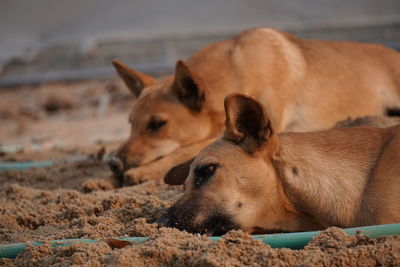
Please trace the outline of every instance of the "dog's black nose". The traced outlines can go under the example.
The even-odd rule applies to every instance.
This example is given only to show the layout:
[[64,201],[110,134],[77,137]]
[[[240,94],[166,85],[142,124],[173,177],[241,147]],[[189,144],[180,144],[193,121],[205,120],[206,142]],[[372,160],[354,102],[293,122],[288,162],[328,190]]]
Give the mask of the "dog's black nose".
[[123,164],[121,160],[117,157],[113,156],[108,160],[108,164],[112,172],[117,176],[122,176],[123,170]]
[[155,223],[158,224],[158,227],[167,227],[169,220],[169,219],[166,215],[165,213],[164,215],[163,215],[156,220]]

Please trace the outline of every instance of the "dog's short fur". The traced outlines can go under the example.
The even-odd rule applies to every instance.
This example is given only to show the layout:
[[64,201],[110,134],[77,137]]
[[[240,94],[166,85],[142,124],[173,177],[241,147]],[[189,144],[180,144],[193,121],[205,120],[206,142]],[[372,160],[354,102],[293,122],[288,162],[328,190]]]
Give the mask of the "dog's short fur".
[[117,174],[130,169],[125,175],[132,183],[148,179],[159,179],[171,167],[197,154],[202,147],[212,141],[222,133],[224,116],[223,107],[223,99],[230,93],[243,93],[254,97],[264,104],[276,132],[287,131],[310,131],[330,128],[338,121],[351,117],[357,117],[375,114],[383,114],[390,108],[400,108],[400,53],[379,45],[302,39],[268,28],[260,28],[246,31],[230,39],[209,45],[189,58],[186,63],[179,61],[174,75],[158,81],[151,77],[133,70],[121,63],[113,61],[118,72],[137,99],[130,113],[131,135],[118,151],[117,156],[122,161],[112,164]]
[[[276,134],[267,112],[258,101],[243,95],[227,96],[225,103],[226,113],[226,127],[224,136],[202,150],[191,164],[189,175],[185,183],[186,188],[183,197],[167,211],[166,215],[159,220],[160,224],[179,228],[194,232],[221,233],[233,228],[239,228],[250,233],[274,231],[299,231],[321,229],[331,226],[349,227],[400,222],[400,125],[387,128],[361,127],[354,127],[310,133],[286,133]],[[180,174],[165,178],[167,182],[182,183],[185,179],[185,170]]]

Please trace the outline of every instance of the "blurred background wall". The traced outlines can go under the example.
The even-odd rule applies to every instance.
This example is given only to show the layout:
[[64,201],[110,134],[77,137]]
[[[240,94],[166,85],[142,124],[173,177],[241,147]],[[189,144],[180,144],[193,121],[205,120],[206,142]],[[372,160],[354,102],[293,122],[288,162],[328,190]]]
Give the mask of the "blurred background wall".
[[400,0],[229,0],[146,0],[140,1],[116,0],[70,0],[66,1],[48,0],[1,0],[0,5],[0,85],[37,82],[55,79],[73,79],[89,77],[108,76],[114,74],[109,64],[112,59],[117,58],[147,72],[159,73],[171,71],[176,59],[185,58],[207,43],[225,38],[244,29],[261,26],[271,26],[306,37],[340,40],[352,40],[381,43],[396,48],[400,48]]

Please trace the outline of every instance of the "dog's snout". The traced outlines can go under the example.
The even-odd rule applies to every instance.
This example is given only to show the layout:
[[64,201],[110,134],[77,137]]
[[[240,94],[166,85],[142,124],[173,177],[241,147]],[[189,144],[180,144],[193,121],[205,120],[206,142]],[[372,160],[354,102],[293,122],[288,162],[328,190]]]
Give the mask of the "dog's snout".
[[159,227],[166,227],[168,225],[169,219],[167,215],[165,214],[163,215],[156,220],[155,222],[158,226]]
[[108,164],[111,170],[115,175],[120,176],[122,175],[123,171],[123,164],[122,160],[117,157],[113,156],[108,160]]

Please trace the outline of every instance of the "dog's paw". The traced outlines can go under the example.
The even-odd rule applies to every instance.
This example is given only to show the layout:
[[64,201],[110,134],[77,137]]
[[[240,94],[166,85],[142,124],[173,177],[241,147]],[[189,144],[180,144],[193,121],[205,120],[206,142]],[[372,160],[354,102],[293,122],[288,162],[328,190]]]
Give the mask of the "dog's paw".
[[108,177],[110,178],[92,178],[84,182],[81,186],[83,191],[87,193],[95,191],[102,191],[111,190],[117,188],[118,188],[118,183],[117,179],[113,177]]
[[155,181],[160,181],[163,176],[162,175],[158,170],[155,170],[151,168],[142,167],[138,167],[136,168],[130,169],[124,173],[123,181],[123,185],[125,186],[129,186],[138,184],[143,183],[150,180]]

